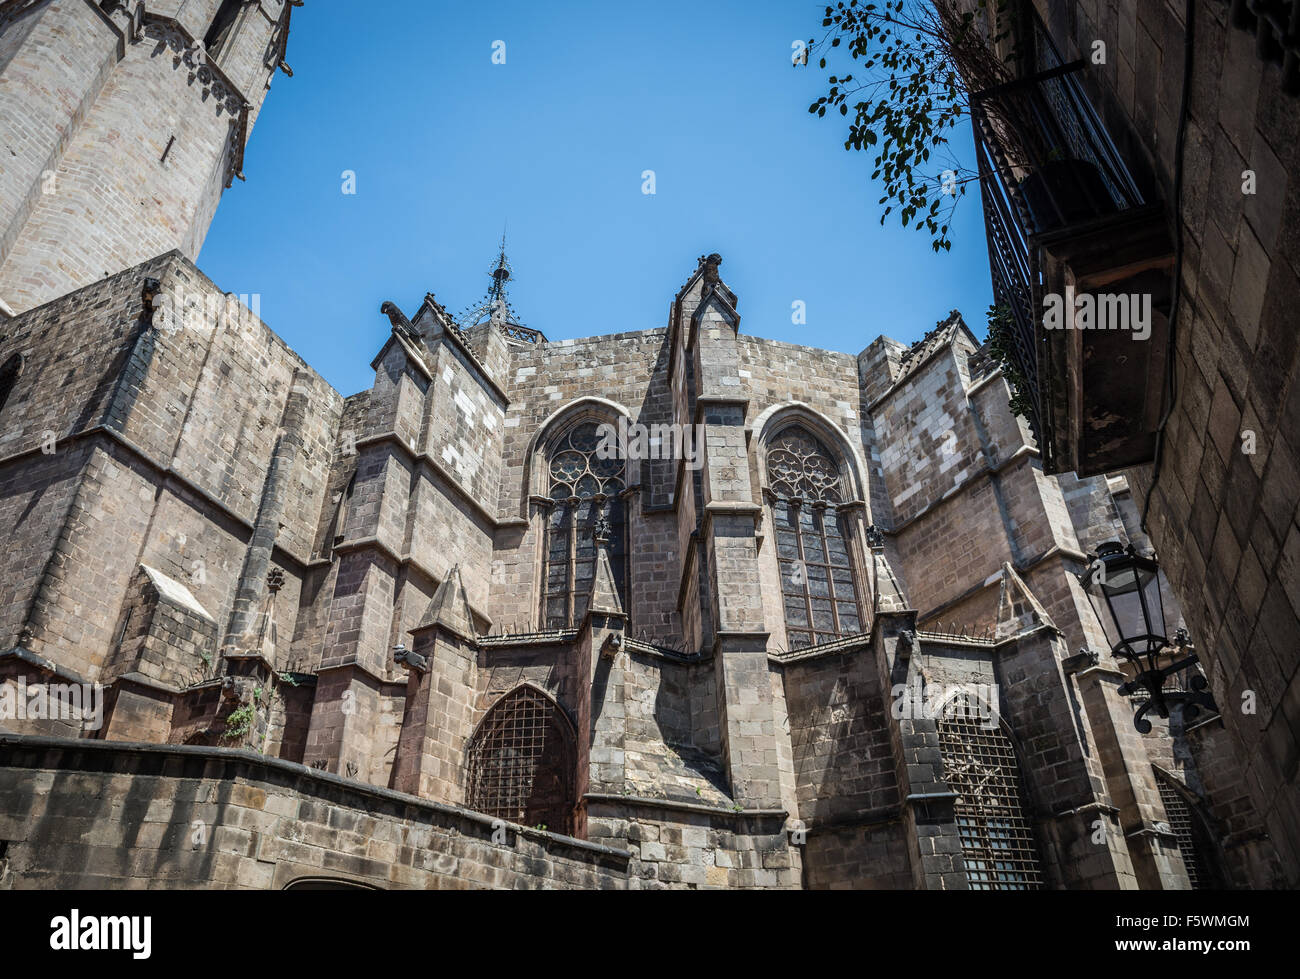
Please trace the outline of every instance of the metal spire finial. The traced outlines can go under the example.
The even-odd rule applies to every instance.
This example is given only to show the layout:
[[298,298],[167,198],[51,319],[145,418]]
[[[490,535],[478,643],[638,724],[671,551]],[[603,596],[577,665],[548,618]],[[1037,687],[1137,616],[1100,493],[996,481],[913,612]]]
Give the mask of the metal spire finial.
[[513,269],[506,255],[506,233],[504,228],[497,260],[489,273],[492,281],[488,292],[482,300],[465,311],[458,320],[459,329],[467,331],[489,322],[495,325],[506,338],[508,344],[534,344],[545,341],[545,337],[540,331],[528,328],[520,322],[510,302],[507,292],[507,283],[513,279]]
[[[489,294],[489,305],[493,313],[497,313],[499,307],[508,303],[505,294],[505,284],[511,279],[513,271],[506,256],[506,233],[504,228],[499,253],[498,261],[491,274],[493,281]],[[500,318],[504,319],[506,310],[502,309]]]

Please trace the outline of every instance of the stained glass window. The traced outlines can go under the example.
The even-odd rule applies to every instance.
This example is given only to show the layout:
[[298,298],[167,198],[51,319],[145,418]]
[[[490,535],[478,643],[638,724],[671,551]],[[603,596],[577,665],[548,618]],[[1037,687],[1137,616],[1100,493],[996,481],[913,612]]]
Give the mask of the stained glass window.
[[789,648],[797,649],[861,632],[861,620],[848,536],[835,506],[843,500],[843,479],[834,458],[814,436],[798,426],[785,429],[769,444],[767,455],[768,484],[775,498],[773,512]]
[[597,520],[602,517],[610,523],[609,557],[622,604],[627,608],[626,505],[620,494],[625,487],[625,466],[622,458],[602,459],[597,451],[602,441],[598,423],[588,422],[570,429],[556,444],[550,455],[549,510],[546,521],[542,619],[546,628],[559,629],[576,627],[585,613],[595,570],[595,544],[593,534]]

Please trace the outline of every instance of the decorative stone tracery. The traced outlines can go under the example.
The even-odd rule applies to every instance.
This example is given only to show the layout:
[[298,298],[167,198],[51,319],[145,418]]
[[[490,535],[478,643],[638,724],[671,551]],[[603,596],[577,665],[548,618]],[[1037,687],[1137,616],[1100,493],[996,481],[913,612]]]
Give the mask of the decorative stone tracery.
[[767,472],[777,544],[788,645],[792,649],[815,645],[860,632],[862,624],[850,537],[835,507],[843,501],[843,480],[839,465],[822,443],[802,426],[794,425],[777,432],[769,444],[766,457]]
[[554,443],[549,456],[549,487],[545,539],[542,609],[542,625],[547,628],[576,628],[585,612],[594,574],[597,546],[606,546],[621,598],[626,603],[626,507],[622,494],[626,486],[626,467],[623,458],[602,459],[597,452],[601,439],[597,422],[584,422],[568,430]]

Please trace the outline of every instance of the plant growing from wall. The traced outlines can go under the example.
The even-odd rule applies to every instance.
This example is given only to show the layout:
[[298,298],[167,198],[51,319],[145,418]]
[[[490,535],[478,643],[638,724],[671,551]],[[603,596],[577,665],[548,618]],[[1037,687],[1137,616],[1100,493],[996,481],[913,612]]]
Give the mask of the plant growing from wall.
[[225,719],[226,728],[222,737],[226,740],[236,741],[248,734],[252,727],[255,714],[255,710],[253,704],[247,704],[231,712]]

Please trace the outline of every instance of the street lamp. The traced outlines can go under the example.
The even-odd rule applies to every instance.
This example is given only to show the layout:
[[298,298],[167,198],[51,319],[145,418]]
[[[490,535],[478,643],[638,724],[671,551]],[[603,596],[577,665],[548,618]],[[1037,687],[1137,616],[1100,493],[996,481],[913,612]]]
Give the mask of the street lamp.
[[1080,577],[1102,625],[1114,655],[1124,657],[1137,671],[1135,678],[1120,686],[1119,691],[1124,696],[1144,688],[1150,697],[1139,706],[1133,723],[1140,733],[1149,733],[1152,726],[1145,716],[1153,707],[1162,718],[1168,718],[1171,705],[1182,704],[1184,719],[1190,721],[1200,713],[1201,708],[1218,711],[1204,678],[1198,671],[1191,679],[1189,691],[1166,691],[1163,684],[1167,676],[1187,669],[1199,661],[1195,653],[1164,667],[1159,666],[1159,655],[1170,645],[1166,632],[1157,563],[1153,559],[1139,555],[1131,544],[1126,548],[1114,541],[1099,545],[1092,561]]

